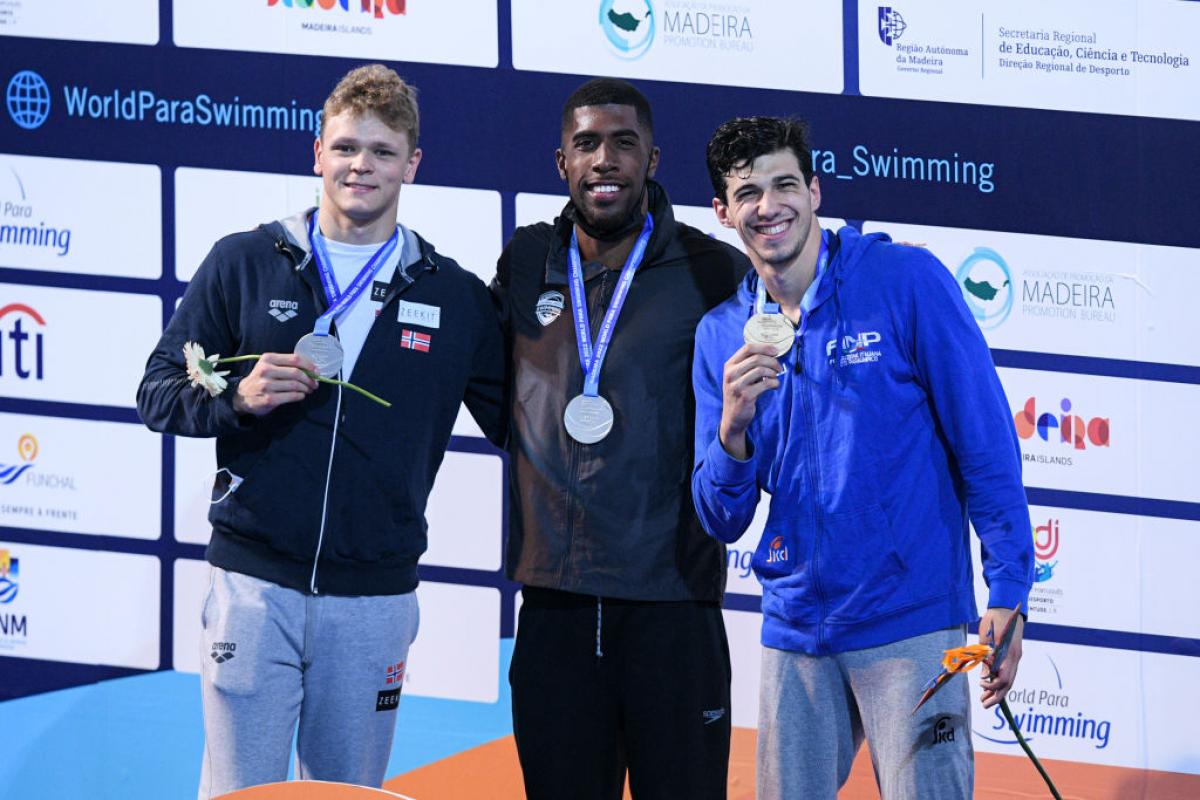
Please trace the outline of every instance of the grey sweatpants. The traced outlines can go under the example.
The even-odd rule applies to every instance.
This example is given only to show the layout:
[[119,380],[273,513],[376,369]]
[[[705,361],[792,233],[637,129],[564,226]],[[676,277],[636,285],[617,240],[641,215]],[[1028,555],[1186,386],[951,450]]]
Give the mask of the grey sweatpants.
[[955,677],[913,715],[925,683],[939,672],[944,650],[965,645],[965,628],[960,626],[872,648],[819,657],[764,647],[761,673],[756,794],[760,800],[833,800],[848,777],[856,754],[865,734],[882,800],[961,800],[972,797],[974,776],[969,709],[968,677]]
[[297,776],[302,779],[332,781],[380,787],[390,754],[408,650],[417,632],[419,616],[416,594],[350,597],[306,594],[246,575],[212,567],[210,588],[202,609],[201,673],[205,742],[199,798],[205,800],[249,786],[286,780],[293,733],[297,743]]

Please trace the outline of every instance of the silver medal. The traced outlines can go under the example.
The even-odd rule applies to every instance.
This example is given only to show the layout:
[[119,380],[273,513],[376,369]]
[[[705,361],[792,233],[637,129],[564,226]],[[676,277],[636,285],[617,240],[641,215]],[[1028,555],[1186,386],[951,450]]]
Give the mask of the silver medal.
[[326,378],[336,376],[342,367],[343,359],[343,349],[338,339],[332,335],[318,336],[313,333],[308,333],[299,340],[294,349],[294,353],[307,358],[315,364],[319,375]]
[[564,424],[569,435],[581,444],[593,444],[605,438],[613,428],[614,418],[612,407],[603,397],[580,394],[569,402],[564,413]]
[[781,313],[758,313],[748,319],[743,328],[743,338],[745,343],[749,344],[753,343],[770,345],[776,348],[776,358],[785,354],[792,348],[795,336],[795,328],[789,319]]

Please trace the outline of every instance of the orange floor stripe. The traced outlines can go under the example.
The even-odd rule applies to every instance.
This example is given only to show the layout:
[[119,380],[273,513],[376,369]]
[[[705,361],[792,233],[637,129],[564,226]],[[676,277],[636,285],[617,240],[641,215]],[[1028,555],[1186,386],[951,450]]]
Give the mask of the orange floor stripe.
[[[513,738],[505,737],[388,780],[383,788],[420,800],[520,800],[525,796]],[[1194,800],[1200,797],[1200,776],[1178,773],[1148,771],[1046,760],[1042,761],[1065,800]],[[1040,777],[1024,755],[1016,756],[976,753],[976,798],[983,800],[1021,800],[1050,797]],[[735,728],[732,736],[728,800],[753,800],[755,789],[755,753],[756,733],[753,729]],[[842,800],[875,800],[879,798],[868,753],[865,747],[857,757],[849,779],[838,796]]]

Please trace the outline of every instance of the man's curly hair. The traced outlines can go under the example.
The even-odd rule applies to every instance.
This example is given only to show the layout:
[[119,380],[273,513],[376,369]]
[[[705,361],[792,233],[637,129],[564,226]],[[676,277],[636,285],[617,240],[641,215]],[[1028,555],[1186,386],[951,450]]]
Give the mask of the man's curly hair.
[[762,116],[730,119],[718,127],[708,143],[706,158],[707,166],[715,197],[726,202],[726,177],[735,171],[748,170],[756,158],[788,148],[795,154],[806,183],[811,183],[813,176],[813,163],[807,125],[800,119]]
[[349,111],[356,116],[373,113],[389,128],[406,134],[411,148],[417,147],[419,132],[419,114],[416,95],[416,88],[405,82],[394,70],[377,63],[356,68],[345,75],[330,94],[324,103],[320,136],[324,131],[324,121],[332,116]]

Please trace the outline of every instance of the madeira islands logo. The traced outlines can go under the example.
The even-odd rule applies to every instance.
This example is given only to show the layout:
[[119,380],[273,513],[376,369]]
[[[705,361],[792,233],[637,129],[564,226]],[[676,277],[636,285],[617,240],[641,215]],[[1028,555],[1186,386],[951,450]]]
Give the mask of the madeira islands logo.
[[39,450],[37,439],[31,434],[26,433],[19,438],[17,448],[20,461],[12,464],[0,463],[0,486],[7,486],[12,484],[23,474],[34,466]]
[[655,36],[655,16],[650,0],[601,0],[599,11],[599,24],[611,48],[617,56],[630,61],[642,57],[649,49]]
[[960,286],[967,305],[982,329],[992,329],[1003,323],[1011,313],[1013,302],[1011,271],[1002,257],[994,250],[984,247],[978,247],[965,259],[956,272],[956,279]]

